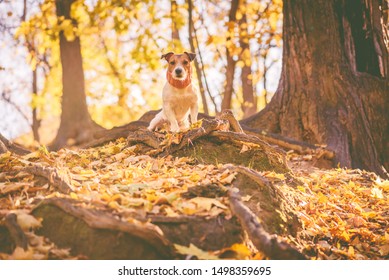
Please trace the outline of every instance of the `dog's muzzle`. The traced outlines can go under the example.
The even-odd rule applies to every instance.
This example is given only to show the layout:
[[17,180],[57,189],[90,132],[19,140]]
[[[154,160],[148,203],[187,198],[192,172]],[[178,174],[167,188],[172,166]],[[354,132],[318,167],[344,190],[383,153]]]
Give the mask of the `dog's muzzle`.
[[176,68],[174,71],[174,77],[180,79],[181,79],[185,78],[184,71],[182,68]]

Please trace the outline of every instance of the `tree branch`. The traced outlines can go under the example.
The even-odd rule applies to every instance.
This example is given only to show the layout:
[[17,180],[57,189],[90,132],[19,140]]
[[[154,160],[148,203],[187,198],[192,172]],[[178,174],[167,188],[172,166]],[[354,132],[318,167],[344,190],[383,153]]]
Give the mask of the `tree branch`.
[[247,207],[244,205],[236,188],[234,188],[229,191],[230,208],[239,221],[242,226],[247,233],[250,239],[257,249],[262,252],[271,259],[286,260],[302,260],[307,258],[293,246],[280,238],[276,235],[271,235],[266,231],[256,215]]

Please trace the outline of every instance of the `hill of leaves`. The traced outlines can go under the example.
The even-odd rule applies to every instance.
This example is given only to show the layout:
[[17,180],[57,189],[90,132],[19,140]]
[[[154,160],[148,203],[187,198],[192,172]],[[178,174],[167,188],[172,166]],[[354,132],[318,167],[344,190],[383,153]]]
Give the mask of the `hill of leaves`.
[[[255,247],[243,229],[235,228],[240,233],[233,237],[232,231],[225,230],[226,241],[221,245],[207,246],[212,233],[194,240],[176,237],[172,239],[166,221],[176,222],[180,219],[200,218],[204,221],[218,221],[222,223],[233,223],[235,216],[228,193],[240,185],[234,185],[239,174],[230,164],[206,164],[189,157],[153,157],[139,153],[137,145],[128,146],[123,138],[100,147],[85,149],[63,149],[57,152],[49,152],[43,148],[22,157],[8,152],[0,155],[0,259],[60,259],[91,258],[86,253],[58,244],[47,237],[44,228],[45,220],[34,212],[45,201],[52,199],[64,199],[86,209],[103,210],[122,223],[156,232],[163,239],[167,234],[177,258],[214,259],[224,258],[243,259],[261,259],[269,257]],[[337,169],[325,170],[303,168],[293,168],[293,172],[279,173],[270,170],[264,171],[250,170],[267,180],[286,203],[289,212],[295,213],[297,227],[292,231],[282,229],[289,226],[287,217],[277,225],[265,225],[276,233],[308,258],[315,259],[389,259],[389,181],[382,180],[374,174],[359,170]],[[243,193],[241,200],[255,210],[259,223],[266,220],[266,204],[257,200],[255,190],[251,193]],[[292,167],[315,160],[311,157],[302,157],[292,153],[288,155]],[[23,238],[15,238],[12,228],[21,228]],[[214,225],[205,225],[212,232]],[[55,174],[41,170],[55,170]],[[63,185],[69,187],[69,191],[64,191]],[[59,184],[53,176],[60,178]],[[12,216],[16,225],[12,225]],[[240,152],[246,152],[247,147]]]

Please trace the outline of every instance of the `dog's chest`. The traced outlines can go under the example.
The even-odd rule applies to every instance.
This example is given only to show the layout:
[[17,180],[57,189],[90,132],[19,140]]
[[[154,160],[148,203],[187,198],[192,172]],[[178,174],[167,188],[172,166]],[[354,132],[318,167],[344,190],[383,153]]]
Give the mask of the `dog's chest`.
[[172,108],[176,115],[183,115],[187,113],[191,106],[192,107],[197,101],[197,96],[193,91],[191,87],[187,88],[189,89],[178,90],[171,87],[167,87],[164,91],[163,98],[164,103],[169,105]]

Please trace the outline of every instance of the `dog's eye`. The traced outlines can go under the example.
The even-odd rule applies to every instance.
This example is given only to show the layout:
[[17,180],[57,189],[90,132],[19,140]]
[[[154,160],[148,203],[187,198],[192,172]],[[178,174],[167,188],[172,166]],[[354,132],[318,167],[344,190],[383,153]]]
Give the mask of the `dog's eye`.
[[184,61],[183,64],[186,65],[190,62],[187,61]]
[[171,61],[170,64],[170,65],[174,65],[175,63],[175,61]]

